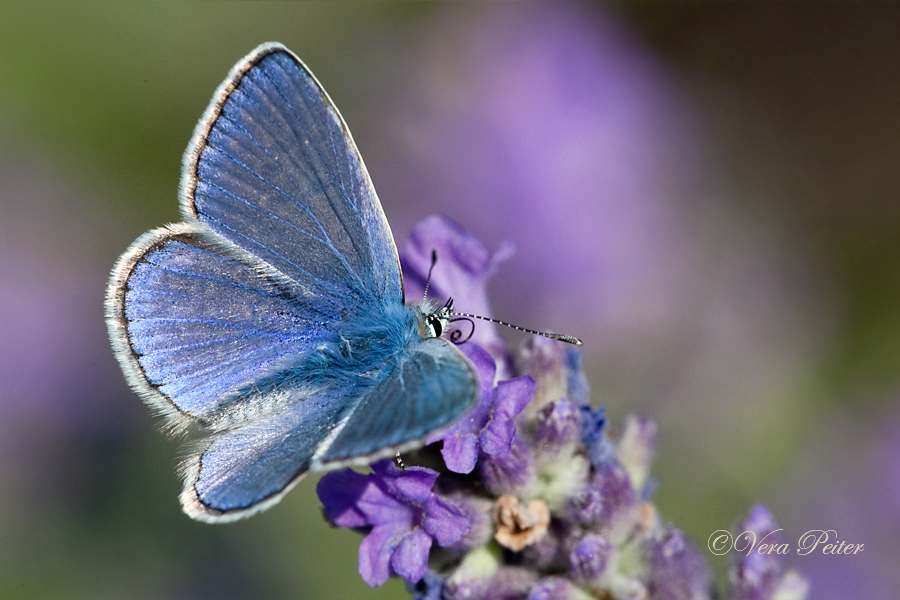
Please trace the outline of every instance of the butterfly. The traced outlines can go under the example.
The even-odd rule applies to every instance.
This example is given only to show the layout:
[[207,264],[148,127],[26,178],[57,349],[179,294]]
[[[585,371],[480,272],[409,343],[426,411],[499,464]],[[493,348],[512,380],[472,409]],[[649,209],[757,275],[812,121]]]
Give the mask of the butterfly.
[[177,431],[198,427],[206,434],[182,463],[184,486],[179,499],[185,512],[194,519],[210,522],[233,521],[273,506],[308,472],[364,464],[421,446],[429,435],[451,424],[474,404],[478,388],[474,367],[442,333],[447,330],[450,308],[425,302],[406,304],[397,250],[387,221],[361,157],[338,110],[308,68],[283,45],[266,42],[237,63],[215,93],[184,154],[179,192],[183,221],[144,233],[119,259],[112,272],[105,302],[106,320],[114,352],[130,386]]

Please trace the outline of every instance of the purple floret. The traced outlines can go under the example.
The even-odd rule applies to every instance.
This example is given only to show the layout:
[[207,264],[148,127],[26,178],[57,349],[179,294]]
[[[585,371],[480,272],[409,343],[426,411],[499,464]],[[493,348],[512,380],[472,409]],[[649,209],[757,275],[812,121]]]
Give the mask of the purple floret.
[[494,361],[488,353],[474,344],[466,344],[460,347],[476,368],[480,380],[479,402],[473,410],[450,428],[429,439],[429,443],[443,441],[442,455],[448,469],[457,473],[467,474],[473,472],[480,453],[493,456],[503,454],[509,451],[515,437],[516,427],[513,418],[523,410],[533,396],[535,387],[534,381],[528,375],[504,381],[494,386],[495,368]]
[[425,576],[428,565],[428,556],[433,540],[443,547],[462,538],[470,528],[469,519],[460,511],[431,491],[439,473],[426,468],[412,466],[404,471],[388,460],[372,464],[373,473],[365,475],[347,469],[326,474],[319,482],[317,492],[329,519],[337,526],[356,528],[370,526],[370,531],[359,548],[359,571],[364,581],[371,586],[382,585],[393,572],[411,582],[417,582]]

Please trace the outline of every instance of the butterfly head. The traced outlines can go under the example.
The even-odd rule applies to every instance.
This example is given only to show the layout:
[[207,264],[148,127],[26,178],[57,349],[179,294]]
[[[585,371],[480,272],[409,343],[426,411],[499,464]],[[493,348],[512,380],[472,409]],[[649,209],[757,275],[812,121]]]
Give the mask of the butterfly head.
[[452,308],[452,299],[448,299],[445,304],[437,308],[428,305],[428,303],[423,304],[423,313],[422,315],[425,337],[441,337],[448,328],[450,323]]
[[[448,339],[454,343],[463,343],[471,337],[474,326],[469,318],[461,318],[453,312],[453,301],[450,297],[443,305],[438,307],[426,301],[421,306],[420,334],[427,338],[438,338],[448,332]],[[451,330],[450,325],[461,320],[466,321],[472,325],[472,330],[465,338],[463,331],[455,328]]]

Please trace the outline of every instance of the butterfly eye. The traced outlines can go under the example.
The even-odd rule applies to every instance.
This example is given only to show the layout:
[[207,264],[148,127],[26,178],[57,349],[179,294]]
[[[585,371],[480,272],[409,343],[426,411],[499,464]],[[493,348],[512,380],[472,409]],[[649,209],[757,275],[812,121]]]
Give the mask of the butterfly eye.
[[433,314],[426,317],[428,325],[431,329],[433,333],[434,337],[441,337],[443,331],[443,327],[440,318]]

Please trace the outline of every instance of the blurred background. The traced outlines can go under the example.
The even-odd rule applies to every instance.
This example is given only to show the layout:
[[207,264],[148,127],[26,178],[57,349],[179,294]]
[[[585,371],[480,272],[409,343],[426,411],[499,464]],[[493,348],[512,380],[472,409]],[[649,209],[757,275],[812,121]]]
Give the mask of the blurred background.
[[[370,171],[399,245],[415,222],[436,211],[452,217],[495,249],[506,239],[518,246],[490,286],[494,315],[519,324],[581,336],[594,404],[606,406],[613,427],[630,412],[645,412],[659,423],[657,505],[664,519],[686,530],[702,549],[712,531],[733,526],[756,501],[770,505],[790,544],[810,529],[835,529],[839,539],[866,545],[859,556],[789,556],[787,562],[812,580],[812,598],[887,598],[900,589],[900,150],[900,6],[888,4],[634,5],[565,2],[541,4],[156,3],[23,5],[5,8],[0,25],[0,598],[403,598],[398,582],[370,591],[356,574],[358,536],[326,525],[310,477],[272,511],[225,527],[195,524],[179,511],[175,465],[181,451],[125,384],[108,344],[102,306],[108,273],[117,257],[141,232],[179,218],[176,193],[182,152],[214,89],[236,61],[263,40],[283,41],[310,66],[343,112]],[[728,560],[707,555],[721,581]]]

